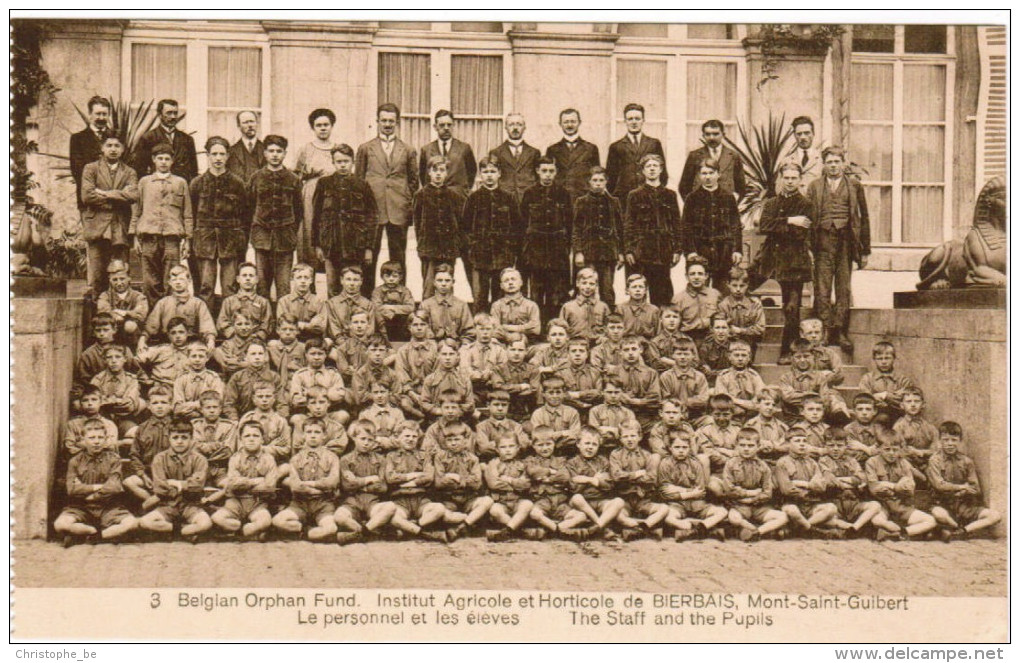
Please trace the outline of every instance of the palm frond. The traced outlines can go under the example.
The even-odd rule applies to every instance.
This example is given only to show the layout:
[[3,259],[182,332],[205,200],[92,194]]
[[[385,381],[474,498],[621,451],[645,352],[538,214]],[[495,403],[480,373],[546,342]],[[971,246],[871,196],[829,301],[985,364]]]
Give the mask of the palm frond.
[[726,137],[725,142],[741,157],[748,182],[748,192],[740,204],[741,210],[746,210],[775,191],[775,186],[778,179],[778,169],[788,152],[788,144],[793,136],[792,127],[787,125],[784,114],[778,117],[770,113],[767,122],[762,125],[746,126],[738,121],[737,125],[740,138],[739,144]]

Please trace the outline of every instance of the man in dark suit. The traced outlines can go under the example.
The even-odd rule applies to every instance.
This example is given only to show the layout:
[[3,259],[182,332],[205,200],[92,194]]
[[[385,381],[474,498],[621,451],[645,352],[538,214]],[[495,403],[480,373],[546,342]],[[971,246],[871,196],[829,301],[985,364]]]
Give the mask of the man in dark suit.
[[599,154],[597,146],[579,137],[579,129],[581,122],[579,111],[571,107],[560,112],[559,121],[564,136],[561,140],[547,148],[546,156],[556,160],[557,170],[556,183],[564,187],[570,194],[572,202],[588,191],[588,180],[591,174],[591,168],[600,165]]
[[81,131],[70,135],[69,156],[71,173],[76,187],[76,200],[79,211],[84,209],[81,194],[82,175],[86,165],[100,159],[103,134],[108,127],[111,105],[107,99],[99,96],[94,96],[89,99],[87,107],[89,119],[89,125]]
[[608,190],[622,202],[626,200],[628,193],[644,183],[644,178],[639,163],[646,154],[656,154],[663,158],[663,167],[659,181],[664,186],[669,178],[665,166],[665,156],[661,143],[658,139],[646,136],[642,132],[645,114],[644,106],[636,103],[628,103],[624,109],[624,119],[628,133],[610,146],[607,157],[607,180]]
[[355,174],[365,180],[373,192],[378,212],[378,223],[372,255],[372,270],[364,276],[364,292],[372,292],[375,282],[375,267],[378,262],[383,232],[386,233],[390,260],[400,262],[406,278],[406,265],[405,256],[408,224],[410,219],[412,197],[418,188],[418,175],[415,150],[399,139],[396,134],[400,116],[399,108],[393,103],[384,103],[377,108],[377,137],[359,146],[356,155]]
[[443,155],[448,161],[446,187],[459,193],[466,198],[474,183],[477,169],[477,164],[471,146],[453,137],[454,114],[449,110],[443,109],[436,112],[434,119],[434,127],[438,138],[422,148],[419,163],[419,181],[422,187],[428,185],[427,165],[430,158]]
[[160,120],[158,125],[142,136],[132,156],[132,163],[140,178],[152,173],[154,168],[151,152],[152,148],[161,143],[166,143],[173,148],[173,160],[172,173],[183,178],[190,183],[198,174],[197,154],[194,140],[191,136],[176,128],[179,118],[179,105],[176,100],[164,99],[157,103],[157,110]]
[[505,129],[508,139],[490,152],[489,156],[497,159],[501,173],[499,188],[512,195],[519,205],[525,191],[538,182],[536,170],[537,164],[542,155],[539,150],[527,144],[523,139],[526,126],[523,116],[518,113],[510,113],[505,120]]
[[240,139],[228,149],[227,171],[239,178],[245,185],[253,173],[265,165],[264,148],[262,141],[257,138],[259,119],[255,111],[240,111],[236,117],[236,122],[241,135]]
[[719,164],[719,176],[718,185],[719,189],[731,194],[736,194],[737,201],[743,198],[746,188],[743,164],[738,154],[733,150],[723,144],[724,128],[721,121],[713,119],[705,122],[702,126],[702,136],[703,146],[689,153],[678,188],[682,199],[686,199],[691,192],[700,187],[698,177],[701,161],[710,158],[715,159]]

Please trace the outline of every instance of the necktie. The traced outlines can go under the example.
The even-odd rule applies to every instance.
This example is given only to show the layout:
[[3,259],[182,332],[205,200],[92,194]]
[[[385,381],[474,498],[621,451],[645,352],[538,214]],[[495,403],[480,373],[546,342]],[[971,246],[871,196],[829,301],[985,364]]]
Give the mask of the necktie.
[[441,142],[441,156],[446,157],[448,153],[448,149],[447,144],[444,140],[444,142]]
[[804,148],[801,163],[802,168],[806,168],[807,165],[809,161],[808,151]]
[[514,158],[518,158],[520,156],[521,148],[519,145],[517,146],[513,146],[512,149],[512,155],[513,153]]

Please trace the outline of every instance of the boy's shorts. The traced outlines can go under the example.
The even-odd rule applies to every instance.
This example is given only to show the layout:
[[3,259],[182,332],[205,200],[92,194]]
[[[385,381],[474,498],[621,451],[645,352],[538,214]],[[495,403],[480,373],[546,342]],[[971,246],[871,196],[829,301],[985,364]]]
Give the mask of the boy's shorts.
[[478,496],[470,493],[450,493],[443,495],[442,505],[449,511],[468,513],[474,505]]
[[692,499],[672,502],[667,503],[667,506],[679,512],[681,518],[688,518],[703,519],[708,517],[712,505],[706,501],[701,499]]
[[592,509],[601,514],[608,505],[614,498],[606,496],[590,497],[581,494],[581,495]]
[[864,506],[860,499],[851,491],[842,491],[840,495],[831,501],[837,508],[837,517],[846,521],[854,521],[864,512]]
[[785,504],[796,507],[804,518],[807,519],[811,518],[815,513],[819,507],[824,505],[827,503],[821,502],[792,501]]
[[911,502],[906,502],[899,498],[895,497],[884,499],[881,503],[892,520],[898,524],[905,527],[916,509]]
[[753,523],[760,523],[764,522],[766,515],[775,510],[773,507],[766,505],[758,505],[736,504],[729,504],[729,508],[736,510],[743,518]]
[[534,506],[548,517],[554,520],[563,520],[573,508],[569,504],[569,499],[567,495],[563,494],[550,494],[540,497],[534,501]]
[[172,522],[187,522],[204,510],[201,506],[189,503],[180,503],[176,504],[158,505],[154,510],[162,514],[165,519]]
[[963,498],[945,498],[936,500],[934,504],[945,509],[953,519],[962,526],[966,525],[979,519],[982,511],[986,508],[979,501]]
[[254,512],[260,508],[268,511],[268,504],[260,498],[253,495],[239,495],[241,496],[227,497],[222,508],[237,520],[244,521]]
[[286,508],[295,513],[300,521],[305,522],[317,522],[323,517],[331,517],[335,514],[336,507],[332,501],[322,498],[312,498],[310,499],[292,499]]
[[639,514],[646,515],[650,514],[653,509],[654,504],[652,500],[643,495],[631,494],[627,494],[619,496],[624,500],[626,509],[632,514]]
[[206,484],[217,488],[222,487],[221,482],[225,479],[227,472],[227,466],[216,466],[210,465],[208,469]]
[[368,521],[372,508],[379,503],[379,497],[371,493],[357,493],[346,497],[340,506],[347,509],[351,512],[353,519],[357,521]]
[[66,506],[60,515],[71,515],[79,522],[100,529],[104,529],[119,524],[132,515],[127,509],[121,506]]
[[506,492],[504,493],[494,492],[489,494],[494,502],[504,506],[507,510],[512,512],[516,511],[522,499],[520,495],[516,493]]
[[409,519],[416,520],[420,519],[426,506],[432,502],[427,496],[420,495],[402,495],[393,497],[392,500],[397,506],[405,511]]

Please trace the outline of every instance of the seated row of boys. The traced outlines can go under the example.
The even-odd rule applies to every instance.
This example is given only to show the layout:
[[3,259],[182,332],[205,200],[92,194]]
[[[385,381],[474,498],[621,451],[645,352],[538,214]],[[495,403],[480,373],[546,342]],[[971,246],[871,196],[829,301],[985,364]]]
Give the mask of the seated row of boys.
[[[413,536],[450,543],[490,517],[489,541],[519,537],[538,540],[553,532],[576,541],[601,536],[629,540],[646,535],[661,539],[667,525],[677,541],[710,535],[725,541],[727,522],[744,542],[764,537],[785,538],[789,530],[835,538],[860,535],[870,523],[878,540],[921,537],[937,527],[944,541],[967,538],[997,524],[1000,515],[983,505],[973,461],[960,452],[963,430],[953,421],[939,426],[939,450],[931,456],[926,472],[935,498],[930,515],[914,506],[915,483],[899,437],[886,429],[880,435],[878,453],[861,466],[850,452],[845,430],[826,431],[823,454],[817,461],[809,453],[808,431],[797,425],[785,434],[786,453],[771,465],[761,459],[761,435],[751,427],[738,430],[734,452],[717,463],[716,450],[682,429],[669,436],[666,456],[640,448],[641,430],[633,419],[620,426],[619,446],[607,456],[598,452],[605,436],[590,425],[580,429],[573,458],[556,455],[556,431],[545,425],[532,430],[531,455],[522,458],[520,437],[506,433],[495,438],[496,457],[483,465],[470,447],[471,430],[462,420],[442,421],[442,446],[428,453],[417,422],[405,421],[396,428],[393,449],[383,455],[375,424],[359,419],[348,427],[355,449],[339,457],[327,445],[327,425],[317,418],[305,421],[302,448],[290,458],[280,458],[259,420],[238,423],[237,451],[203,441],[189,419],[175,415],[168,425],[168,448],[156,454],[149,469],[133,467],[126,478],[120,456],[107,447],[107,428],[96,418],[83,424],[82,450],[70,460],[67,475],[68,503],[53,525],[67,546],[82,538],[94,542],[119,539],[136,528],[195,541],[213,526],[244,539],[263,539],[271,526],[290,537],[347,544],[383,534],[387,526],[400,537]],[[155,492],[138,519],[123,504],[121,494],[145,484]]]

